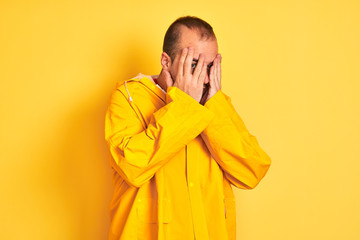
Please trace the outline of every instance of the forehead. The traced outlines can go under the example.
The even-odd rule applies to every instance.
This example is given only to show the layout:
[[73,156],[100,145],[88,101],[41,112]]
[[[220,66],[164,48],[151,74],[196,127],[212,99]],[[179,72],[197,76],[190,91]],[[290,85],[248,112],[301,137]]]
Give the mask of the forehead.
[[194,59],[198,59],[200,53],[204,55],[205,59],[205,63],[209,63],[212,62],[218,53],[218,46],[217,42],[215,38],[205,39],[201,39],[199,31],[190,29],[184,26],[181,26],[180,31],[180,36],[178,44],[178,53],[180,53],[183,48],[189,47],[193,47],[194,49]]

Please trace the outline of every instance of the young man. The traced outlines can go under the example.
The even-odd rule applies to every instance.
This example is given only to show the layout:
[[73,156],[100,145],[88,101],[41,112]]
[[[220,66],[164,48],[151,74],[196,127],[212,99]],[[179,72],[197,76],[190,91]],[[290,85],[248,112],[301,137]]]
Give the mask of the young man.
[[215,35],[210,25],[201,19],[194,17],[183,17],[176,20],[169,28],[165,36],[163,51],[161,58],[162,72],[157,76],[146,76],[141,74],[130,80],[119,82],[112,96],[106,116],[105,136],[111,153],[111,165],[113,169],[114,194],[110,209],[111,221],[109,239],[127,239],[214,240],[235,240],[235,200],[231,185],[244,189],[253,189],[265,175],[270,165],[270,158],[260,147],[255,137],[250,134],[226,95],[221,90],[221,60]]

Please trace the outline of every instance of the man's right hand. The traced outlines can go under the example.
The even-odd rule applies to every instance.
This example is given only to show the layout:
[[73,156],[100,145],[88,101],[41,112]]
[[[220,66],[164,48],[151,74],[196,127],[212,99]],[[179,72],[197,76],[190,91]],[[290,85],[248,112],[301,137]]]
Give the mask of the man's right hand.
[[173,85],[192,97],[198,102],[200,102],[202,95],[203,91],[203,87],[207,72],[207,67],[204,63],[204,55],[200,54],[196,68],[193,71],[192,65],[194,50],[192,47],[183,49],[179,61],[178,70],[175,81]]

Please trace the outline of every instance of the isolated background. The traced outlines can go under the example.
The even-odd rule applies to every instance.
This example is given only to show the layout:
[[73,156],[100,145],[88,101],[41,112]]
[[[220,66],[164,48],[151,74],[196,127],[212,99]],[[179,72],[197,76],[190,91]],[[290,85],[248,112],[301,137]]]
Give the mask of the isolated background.
[[360,239],[360,105],[360,47],[360,2],[356,0],[300,0],[176,1],[113,1],[67,0],[50,1],[0,0],[0,77],[1,83],[0,154],[0,239],[106,239],[109,224],[108,209],[113,189],[108,153],[104,139],[104,116],[111,91],[117,81],[135,76],[139,73],[156,74],[160,72],[160,59],[163,37],[168,26],[178,17],[185,15],[196,15],[208,21],[216,32],[223,59],[223,91],[232,97],[232,101],[249,130],[272,159],[272,165],[267,175],[256,189],[250,191],[234,189],[237,200],[237,240],[279,240]]

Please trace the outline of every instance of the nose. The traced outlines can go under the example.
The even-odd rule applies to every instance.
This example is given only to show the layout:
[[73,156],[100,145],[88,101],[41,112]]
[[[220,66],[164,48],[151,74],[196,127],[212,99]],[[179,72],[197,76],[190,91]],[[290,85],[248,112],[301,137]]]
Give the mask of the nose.
[[209,75],[207,73],[204,81],[204,84],[208,84],[209,82]]

